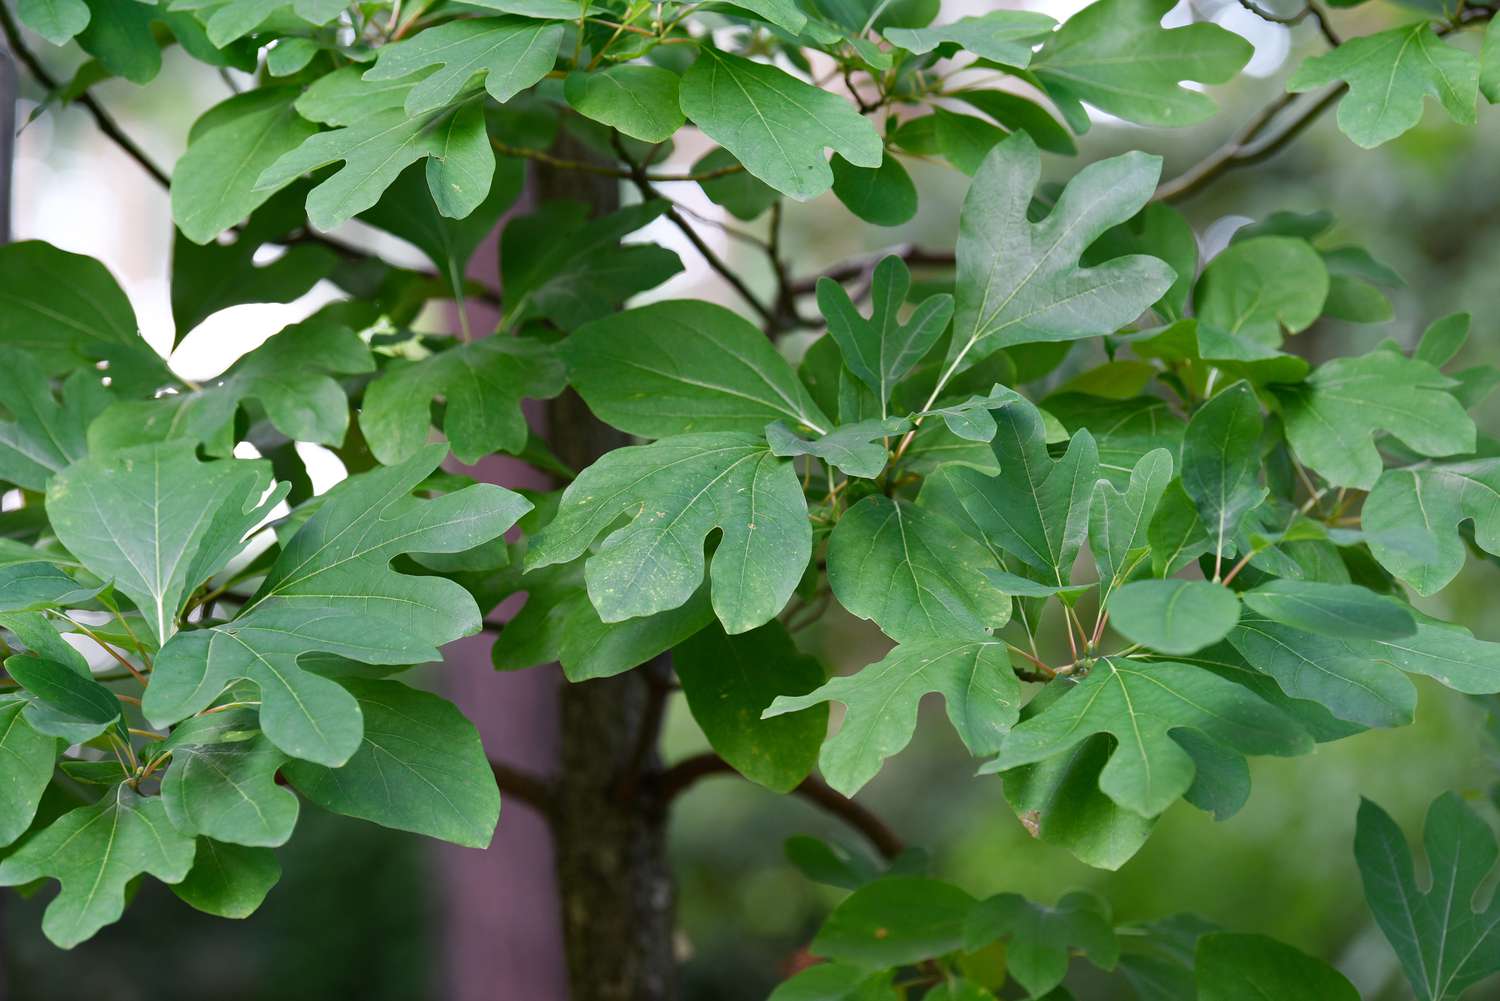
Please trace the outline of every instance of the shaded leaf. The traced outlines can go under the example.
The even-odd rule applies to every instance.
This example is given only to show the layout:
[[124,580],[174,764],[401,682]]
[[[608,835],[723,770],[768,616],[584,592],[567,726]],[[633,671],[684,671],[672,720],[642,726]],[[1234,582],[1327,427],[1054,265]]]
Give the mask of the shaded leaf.
[[519,453],[527,443],[528,427],[521,400],[555,397],[564,387],[565,375],[554,348],[533,339],[497,335],[444,348],[419,362],[391,364],[367,387],[360,414],[360,427],[376,459],[385,464],[399,464],[422,450],[429,437],[431,402],[438,396],[445,402],[441,426],[458,461],[471,464],[493,452]]
[[195,850],[194,841],[171,827],[160,797],[144,798],[121,784],[93,804],[73,809],[27,840],[0,863],[0,886],[15,886],[50,876],[62,884],[62,890],[43,914],[43,932],[60,948],[71,948],[122,916],[128,882],[144,873],[170,884],[183,880],[191,868]]
[[651,437],[707,432],[762,432],[768,422],[781,418],[824,435],[833,423],[820,411],[785,360],[760,330],[728,309],[698,300],[678,300],[652,304],[599,319],[576,330],[562,348],[572,385],[602,420],[628,433]]
[[787,631],[773,621],[746,633],[730,636],[714,623],[674,648],[672,661],[692,715],[715,751],[740,774],[776,792],[788,792],[802,782],[813,769],[827,729],[827,705],[815,705],[796,713],[762,719],[762,712],[780,696],[800,696],[824,682],[824,671],[815,659],[798,652]]
[[839,732],[824,743],[818,764],[830,785],[846,795],[853,795],[877,773],[884,759],[904,749],[915,730],[918,704],[929,691],[943,694],[949,721],[974,755],[992,754],[1018,715],[1021,694],[1003,641],[986,639],[966,640],[932,638],[902,643],[880,660],[849,676],[837,677],[804,696],[779,696],[765,712],[768,717],[794,712],[831,700],[843,703],[848,708]]
[[1043,712],[1017,725],[1008,735],[997,757],[981,770],[989,773],[1043,760],[1068,749],[1096,733],[1109,733],[1119,742],[1100,775],[1099,787],[1120,805],[1149,818],[1162,812],[1192,786],[1195,768],[1191,755],[1170,736],[1178,728],[1194,729],[1231,752],[1288,756],[1308,752],[1313,742],[1295,722],[1245,688],[1189,665],[1165,662],[1147,664],[1120,658],[1107,658],[1097,663],[1085,678]]
[[357,700],[364,720],[363,735],[358,749],[343,767],[332,768],[309,761],[292,761],[285,766],[286,776],[306,798],[327,810],[474,848],[488,848],[499,816],[500,801],[493,774],[476,730],[450,702],[397,682],[349,678],[342,683]]

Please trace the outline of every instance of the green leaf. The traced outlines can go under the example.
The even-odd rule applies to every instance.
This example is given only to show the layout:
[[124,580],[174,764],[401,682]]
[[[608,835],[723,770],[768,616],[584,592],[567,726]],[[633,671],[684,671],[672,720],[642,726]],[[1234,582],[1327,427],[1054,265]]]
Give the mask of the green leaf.
[[575,71],[569,74],[565,82],[564,92],[568,104],[585,117],[609,126],[623,134],[648,143],[659,143],[670,139],[684,124],[685,117],[679,105],[679,77],[671,71],[655,66],[631,64],[614,66],[594,72]]
[[113,693],[90,676],[85,676],[65,665],[31,655],[12,655],[5,660],[5,671],[35,699],[25,711],[26,722],[35,730],[45,735],[64,738],[70,743],[83,743],[113,728],[116,738],[124,740],[126,733],[122,719],[122,706]]
[[757,328],[728,309],[699,300],[679,300],[650,304],[589,323],[575,331],[562,348],[571,384],[600,419],[628,433],[653,438],[701,432],[762,432],[768,422],[783,418],[824,435],[833,424],[818,408],[769,339]]
[[837,677],[804,696],[779,696],[766,711],[766,717],[795,712],[828,701],[839,701],[848,708],[839,732],[825,742],[818,761],[828,784],[846,795],[852,796],[878,772],[884,759],[897,753],[909,743],[916,726],[918,704],[929,691],[943,694],[949,721],[973,755],[992,754],[1017,718],[1020,704],[1020,690],[1002,640],[930,638],[901,643],[881,660],[850,676]]
[[242,357],[218,378],[192,393],[171,394],[153,400],[116,403],[89,428],[91,451],[108,451],[177,438],[189,438],[203,443],[209,455],[230,456],[236,439],[236,416],[244,400],[258,400],[272,426],[292,440],[335,446],[343,444],[349,420],[350,403],[336,376],[373,372],[374,362],[363,340],[351,330],[317,315],[306,321],[285,328]]
[[143,798],[122,784],[91,805],[75,808],[26,841],[0,863],[0,886],[16,886],[49,876],[59,881],[63,888],[44,913],[42,929],[52,942],[62,948],[72,948],[122,916],[128,882],[145,872],[168,884],[183,880],[192,866],[195,842],[172,827],[159,797]]
[[1480,56],[1481,67],[1477,86],[1489,103],[1500,103],[1500,28],[1492,17],[1486,28]]
[[63,251],[41,241],[23,241],[0,247],[0,343],[27,351],[52,372],[71,370],[98,361],[108,362],[113,387],[120,392],[148,391],[172,381],[163,361],[138,334],[136,317],[128,299],[107,269],[95,259]]
[[912,423],[904,418],[889,418],[885,420],[871,419],[837,427],[828,434],[811,440],[799,437],[782,422],[774,422],[766,427],[766,437],[773,454],[784,457],[808,455],[820,458],[851,477],[874,479],[883,471],[890,456],[889,438],[907,430]]
[[223,842],[247,846],[276,847],[289,840],[298,818],[299,806],[296,795],[276,783],[277,772],[289,759],[258,731],[253,711],[232,710],[192,719],[176,728],[160,750],[172,753],[171,761],[161,780],[161,796],[172,824],[184,834],[204,836]]
[[482,620],[471,596],[457,584],[443,578],[406,576],[388,566],[397,554],[462,552],[502,535],[530,505],[520,496],[496,486],[480,483],[426,502],[410,495],[447,453],[441,446],[430,446],[405,463],[350,477],[329,491],[315,513],[285,545],[256,593],[229,622],[178,634],[160,650],[142,709],[153,725],[166,726],[206,708],[231,682],[244,677],[261,689],[261,728],[275,745],[292,756],[337,767],[360,748],[360,707],[344,689],[297,664],[304,653],[323,652],[369,664],[411,664],[437,659],[437,646],[479,631]]
[[808,948],[814,955],[869,968],[886,968],[911,964],[957,950],[962,945],[964,924],[975,903],[974,898],[951,884],[918,876],[888,876],[858,889],[834,909]]
[[1273,678],[1287,695],[1320,703],[1338,718],[1372,726],[1397,726],[1411,722],[1417,696],[1411,683],[1373,645],[1314,634],[1247,612],[1229,636],[1229,642],[1251,666]]
[[988,773],[1044,760],[1069,749],[1096,733],[1110,733],[1119,743],[1100,774],[1099,786],[1114,802],[1147,818],[1158,815],[1190,789],[1196,768],[1192,757],[1171,735],[1177,729],[1196,730],[1227,753],[1293,755],[1310,751],[1313,741],[1293,720],[1243,687],[1193,666],[1168,662],[1143,663],[1122,658],[1104,658],[1085,677],[1046,710],[1012,728],[997,757],[980,770]]
[[833,174],[832,190],[841,202],[858,218],[873,225],[890,227],[904,224],[915,216],[918,206],[918,192],[909,174],[896,157],[886,156],[879,167],[869,168],[855,166],[836,154],[830,163]]
[[251,302],[290,303],[312,289],[322,279],[332,274],[340,260],[330,248],[312,243],[295,243],[269,263],[257,263],[257,252],[267,244],[277,244],[305,224],[305,191],[299,184],[274,194],[241,228],[233,242],[212,241],[200,246],[178,232],[173,239],[171,289],[172,314],[176,327],[175,345],[209,316],[226,307]]
[[254,848],[222,843],[199,837],[197,841],[193,866],[186,878],[172,886],[173,893],[195,909],[218,917],[241,919],[254,913],[281,875],[281,868],[270,848]]
[[1340,129],[1358,145],[1370,149],[1400,135],[1419,123],[1426,95],[1437,97],[1454,122],[1474,124],[1480,68],[1479,60],[1471,53],[1443,43],[1426,20],[1395,29],[1351,39],[1332,51],[1305,61],[1286,83],[1290,92],[1307,91],[1342,81],[1350,88],[1339,104],[1337,118]]
[[364,73],[363,80],[375,82],[403,79],[421,71],[440,67],[417,80],[403,100],[407,115],[418,116],[449,105],[467,89],[476,75],[483,74],[485,90],[500,104],[540,81],[554,66],[564,26],[520,17],[498,17],[456,20],[429,27],[400,42],[379,48],[375,65]]
[[994,412],[998,428],[990,447],[1002,473],[996,477],[958,466],[944,468],[926,480],[920,498],[922,505],[949,517],[987,544],[1041,572],[1048,583],[1068,584],[1073,564],[1087,534],[1090,498],[1098,472],[1097,453],[1092,437],[1084,430],[1073,437],[1063,458],[1053,461],[1048,455],[1041,417],[1033,406],[1021,400]]
[[1381,475],[1383,464],[1373,438],[1377,432],[1387,432],[1421,455],[1442,456],[1472,452],[1475,447],[1475,424],[1448,389],[1456,384],[1430,365],[1388,350],[1378,349],[1362,356],[1338,358],[1316,368],[1303,385],[1279,390],[1287,439],[1298,459],[1333,485],[1370,490]]
[[1062,896],[1055,908],[1036,904],[1015,893],[1004,893],[985,899],[970,911],[965,926],[965,951],[972,953],[1001,938],[1005,939],[1005,972],[1033,997],[1041,997],[1059,985],[1068,971],[1072,951],[1082,952],[1098,969],[1113,970],[1120,949],[1105,905],[1088,893],[1076,892]]
[[1193,653],[1223,639],[1235,625],[1241,615],[1238,595],[1225,587],[1204,581],[1167,579],[1137,581],[1125,584],[1116,591],[1108,604],[1112,625],[1129,640],[1166,654],[1183,655]]
[[887,635],[898,641],[934,638],[981,639],[1010,620],[1010,598],[987,583],[982,572],[997,565],[987,548],[930,507],[876,495],[859,501],[840,518],[828,542],[828,582],[840,604],[853,615],[876,622]]
[[1279,579],[1269,581],[1243,593],[1242,598],[1247,607],[1271,619],[1293,627],[1333,637],[1360,639],[1397,639],[1413,635],[1418,627],[1409,610],[1393,598],[1376,594],[1358,585]]
[[860,313],[841,284],[825,277],[817,282],[817,303],[850,371],[879,396],[883,418],[895,385],[923,359],[945,330],[953,314],[953,298],[946,294],[931,295],[918,304],[904,324],[899,318],[911,287],[910,270],[901,258],[892,254],[878,262],[871,278],[872,311],[868,320]]
[[824,682],[824,671],[814,658],[798,652],[788,632],[773,621],[747,633],[730,637],[715,623],[674,648],[672,661],[691,712],[713,749],[740,774],[776,792],[786,793],[801,783],[813,769],[827,729],[827,705],[815,705],[794,714],[763,718],[761,714],[777,697],[802,695]]
[[1235,242],[1210,261],[1196,287],[1194,299],[1200,325],[1212,326],[1229,337],[1275,348],[1282,343],[1282,330],[1295,334],[1307,328],[1321,316],[1329,291],[1329,274],[1321,256],[1303,239],[1284,236],[1264,236]]
[[520,453],[527,441],[528,426],[520,405],[525,398],[547,399],[563,390],[566,376],[554,349],[534,339],[499,335],[450,346],[414,363],[394,363],[366,388],[359,424],[375,458],[384,464],[397,464],[420,452],[428,440],[433,398],[441,397],[445,403],[441,425],[456,459],[469,465],[494,452]]
[[76,36],[79,46],[98,60],[109,74],[122,77],[135,84],[145,84],[154,79],[161,68],[160,48],[152,32],[152,22],[162,14],[155,5],[114,3],[109,0],[86,0],[90,13],[88,21]]
[[1268,937],[1257,935],[1219,933],[1202,936],[1198,941],[1195,957],[1199,1001],[1261,1001],[1271,997],[1283,1001],[1359,1001],[1359,994],[1342,974],[1321,961]]
[[61,401],[54,397],[46,372],[26,352],[0,345],[0,401],[12,419],[0,421],[0,480],[28,490],[44,491],[50,477],[87,453],[86,433],[89,423],[103,411],[111,399],[108,391],[96,376],[84,370],[73,373],[62,385]]
[[356,752],[343,767],[333,768],[308,761],[289,762],[284,771],[290,781],[308,799],[327,810],[474,848],[488,848],[499,817],[500,801],[493,774],[475,728],[449,701],[396,682],[349,678],[342,682],[357,700],[364,718],[363,738]]
[[1172,453],[1165,449],[1155,449],[1142,457],[1131,471],[1127,487],[1121,492],[1103,478],[1096,483],[1089,513],[1089,543],[1107,599],[1109,592],[1125,581],[1149,551],[1149,526],[1171,479],[1173,470]]
[[864,967],[840,963],[818,963],[802,970],[773,990],[767,1001],[893,1001],[897,997],[890,983],[892,976],[890,971],[872,972]]
[[1258,479],[1261,466],[1259,443],[1264,421],[1251,385],[1241,381],[1223,390],[1197,410],[1189,421],[1183,444],[1181,482],[1183,490],[1195,507],[1209,540],[1208,550],[1219,559],[1234,552],[1233,541],[1245,515],[1262,502],[1268,492]]
[[313,135],[295,149],[282,155],[260,175],[255,188],[274,190],[310,171],[342,161],[343,166],[312,189],[307,201],[308,219],[317,229],[330,230],[375,205],[386,190],[410,164],[425,158],[429,190],[442,215],[461,219],[481,205],[490,188],[495,162],[486,131],[482,105],[473,101],[420,114],[410,114],[398,107],[375,110],[344,127]]
[[213,6],[205,21],[209,39],[215,46],[221,47],[260,28],[275,15],[284,11],[292,11],[301,19],[315,25],[323,25],[336,16],[345,5],[336,0],[226,0]]
[[1057,22],[1044,14],[1025,11],[996,10],[980,16],[966,17],[945,25],[918,29],[892,28],[884,30],[885,37],[893,44],[913,54],[925,54],[946,43],[951,43],[983,59],[1023,69],[1031,62],[1033,45],[1050,34]]
[[726,432],[677,436],[649,445],[616,449],[582,472],[564,493],[557,517],[534,539],[526,557],[526,570],[575,559],[625,514],[632,521],[609,534],[585,566],[589,595],[605,623],[650,614],[681,606],[701,584],[704,568],[703,540],[716,528],[723,530],[709,570],[714,611],[729,633],[742,633],[766,622],[782,609],[801,578],[811,554],[811,533],[803,494],[793,466],[773,456],[761,435]]
[[704,45],[696,62],[681,78],[680,108],[706,135],[730,151],[750,173],[772,187],[803,202],[829,189],[834,180],[823,150],[829,146],[855,166],[871,168],[881,166],[883,147],[874,125],[843,98],[803,82],[774,66],[758,63]]
[[275,193],[275,189],[255,186],[263,171],[318,131],[315,125],[305,120],[292,108],[300,87],[260,87],[232,97],[208,110],[194,125],[187,150],[173,169],[171,185],[172,217],[182,233],[195,243],[204,244],[240,223]]
[[83,459],[51,480],[46,509],[59,539],[95,576],[111,582],[141,610],[152,636],[162,644],[177,630],[176,619],[192,591],[235,556],[244,537],[284,495],[284,489],[264,498],[272,480],[269,463],[232,460],[205,464],[196,458],[192,441],[177,440],[157,445],[147,445]]
[[[730,169],[743,167],[728,150],[716,147],[693,164],[692,173],[702,175],[717,171],[728,172],[699,181],[699,185],[710,201],[724,208],[734,217],[743,221],[753,221],[781,199],[781,194],[745,169]],[[835,182],[837,186],[838,163],[848,163],[837,157],[834,162]],[[891,157],[881,162],[895,162]]]
[[18,0],[17,11],[22,23],[45,38],[51,45],[62,46],[87,27],[90,20],[90,10],[84,0]]
[[312,83],[294,105],[299,114],[310,121],[336,126],[353,125],[376,113],[401,108],[414,81],[402,80],[372,82],[363,80],[364,67],[355,65],[344,67],[322,76]]
[[1464,565],[1466,550],[1458,530],[1461,522],[1472,522],[1476,544],[1487,553],[1500,554],[1500,459],[1478,459],[1469,462],[1388,470],[1381,474],[1361,508],[1361,525],[1373,557],[1384,567],[1423,596],[1433,595],[1452,581]]
[[566,679],[575,682],[614,676],[639,665],[685,641],[714,620],[707,587],[700,587],[684,605],[652,615],[605,624],[588,598],[581,559],[566,564],[538,569],[521,576],[517,586],[527,594],[526,604],[507,624],[492,647],[492,660],[497,670],[516,670],[552,662],[561,662]]
[[464,302],[467,265],[475,250],[493,230],[497,221],[519,198],[525,179],[525,169],[521,159],[499,156],[489,193],[475,210],[462,219],[452,219],[443,215],[427,187],[424,171],[415,165],[408,168],[388,187],[378,203],[361,214],[359,218],[412,244],[429,258],[443,277],[455,301]]
[[1439,368],[1450,361],[1461,351],[1468,339],[1471,318],[1468,313],[1454,313],[1434,321],[1425,329],[1413,354],[1413,358]]
[[1140,255],[1123,257],[1086,269],[1078,266],[1079,256],[1105,232],[1135,215],[1149,199],[1160,172],[1160,158],[1134,152],[1090,164],[1073,177],[1049,214],[1037,224],[1028,221],[1028,208],[1040,175],[1040,154],[1028,134],[1018,132],[997,145],[987,156],[964,200],[958,240],[955,327],[948,355],[950,374],[977,363],[999,348],[1038,341],[1066,341],[1110,333],[1139,316],[1171,287],[1176,276],[1163,261]]
[[60,747],[56,738],[38,732],[24,719],[23,712],[28,706],[25,700],[0,697],[0,755],[6,762],[6,781],[0,784],[0,847],[11,844],[29,829],[52,775]]
[[[1100,789],[1100,775],[1114,749],[1114,739],[1101,733],[1083,741],[1067,751],[1037,763],[1006,770],[1002,775],[1005,797],[1031,836],[1062,848],[1090,866],[1115,871],[1131,859],[1147,840],[1155,822],[1119,805]],[[1031,718],[1066,691],[1058,685],[1044,688],[1023,710],[1023,719]]]
[[0,571],[0,612],[11,613],[80,605],[103,591],[103,586],[85,586],[52,563],[42,562],[23,562],[4,566]]
[[511,220],[501,234],[501,283],[507,298],[506,327],[516,330],[525,320],[550,319],[566,331],[611,315],[629,296],[653,288],[683,270],[676,253],[654,244],[621,245],[620,240],[663,215],[671,203],[654,198],[597,220],[588,220],[588,208],[578,201],[547,201],[535,214]]
[[1199,90],[1182,87],[1183,80],[1213,85],[1228,82],[1244,67],[1254,52],[1250,43],[1216,24],[1201,22],[1163,30],[1161,20],[1175,5],[1173,0],[1098,0],[1068,19],[1032,59],[1032,70],[1050,93],[1064,101],[1085,101],[1108,113],[1142,125],[1177,127],[1195,124],[1214,116],[1216,104]]
[[1425,892],[1418,889],[1411,854],[1402,833],[1387,813],[1368,799],[1361,800],[1354,848],[1368,903],[1419,999],[1429,1001],[1457,998],[1471,986],[1500,969],[1500,949],[1495,948],[1500,932],[1500,900],[1492,900],[1484,911],[1473,910],[1476,893],[1496,861],[1495,835],[1479,816],[1453,793],[1445,793],[1432,803],[1425,822],[1424,843],[1432,883]]

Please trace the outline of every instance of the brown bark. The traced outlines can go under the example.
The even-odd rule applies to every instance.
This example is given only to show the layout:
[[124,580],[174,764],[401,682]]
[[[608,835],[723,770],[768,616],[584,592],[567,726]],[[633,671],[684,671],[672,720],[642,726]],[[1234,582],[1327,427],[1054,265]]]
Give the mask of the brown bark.
[[[572,1001],[668,1001],[676,996],[676,975],[672,944],[675,892],[667,855],[665,811],[654,781],[641,781],[660,769],[656,748],[669,665],[665,656],[624,675],[576,684],[563,683],[560,695],[559,771],[553,801],[554,854],[561,898],[563,931]],[[548,438],[556,454],[571,467],[580,470],[629,439],[597,420],[570,390],[548,405]],[[587,203],[596,216],[619,206],[619,181],[608,177],[539,167],[533,178],[538,202],[569,198]],[[588,159],[591,152],[564,136],[554,152],[568,159]]]

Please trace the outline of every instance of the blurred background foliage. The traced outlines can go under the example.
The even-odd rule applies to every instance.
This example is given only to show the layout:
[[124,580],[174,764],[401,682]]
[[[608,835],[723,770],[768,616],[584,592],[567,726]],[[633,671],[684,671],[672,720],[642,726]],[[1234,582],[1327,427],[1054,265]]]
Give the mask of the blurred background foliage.
[[[1392,956],[1365,908],[1351,849],[1359,796],[1377,800],[1414,836],[1429,801],[1444,789],[1487,802],[1499,760],[1481,703],[1423,681],[1417,724],[1322,746],[1311,757],[1255,760],[1253,797],[1241,813],[1222,823],[1179,801],[1143,850],[1117,872],[1096,871],[1029,836],[1003,800],[999,778],[977,777],[932,696],[911,749],[892,761],[860,797],[929,855],[931,870],[979,896],[1013,890],[1048,904],[1070,889],[1087,888],[1108,899],[1122,920],[1149,919],[1187,910],[1233,930],[1269,934],[1336,963],[1370,1001],[1408,997]],[[313,811],[281,856],[286,875],[260,912],[238,925],[206,919],[153,884],[127,920],[66,955],[40,939],[40,900],[5,899],[0,908],[0,996],[6,1000],[59,999],[407,999],[444,996],[444,909],[429,849],[413,838]],[[1390,324],[1357,327],[1326,320],[1289,344],[1310,358],[1368,349],[1385,336],[1410,345],[1429,321],[1457,310],[1475,314],[1474,331],[1462,363],[1500,363],[1500,183],[1500,114],[1482,107],[1478,128],[1456,127],[1430,107],[1422,126],[1373,151],[1358,150],[1324,117],[1274,160],[1224,177],[1180,206],[1197,231],[1204,258],[1222,249],[1236,226],[1279,210],[1331,212],[1337,221],[1329,244],[1358,243],[1402,275]],[[678,887],[685,1000],[758,1001],[800,961],[800,950],[840,893],[811,883],[786,862],[782,844],[793,834],[815,834],[863,851],[855,836],[795,798],[777,797],[740,780],[705,780],[680,802],[672,834]],[[41,237],[105,260],[126,285],[154,343],[171,344],[166,279],[171,238],[165,198],[74,109],[47,109],[21,135],[15,196],[17,238]],[[1230,0],[1198,0],[1191,9],[1249,37],[1258,50],[1246,76],[1215,90],[1222,113],[1204,126],[1178,132],[1097,120],[1074,160],[1048,156],[1048,177],[1063,180],[1078,164],[1135,147],[1163,154],[1169,178],[1208,152],[1280,91],[1290,69],[1323,46],[1310,24],[1289,29],[1262,22]],[[965,179],[947,166],[909,162],[922,197],[918,217],[895,231],[855,224],[831,195],[789,209],[783,238],[796,275],[899,243],[951,248]],[[214,72],[169,50],[163,77],[147,90],[109,80],[97,95],[159,161],[175,161],[193,118],[228,92]],[[177,364],[209,376],[328,294],[317,290],[291,307],[239,307],[214,317],[190,337]],[[1500,590],[1500,566],[1475,561],[1428,611],[1470,626],[1481,639],[1500,640],[1500,618],[1488,615]],[[879,657],[885,643],[872,626],[836,612],[798,637],[834,671],[849,671]],[[699,296],[737,304],[666,229],[643,234],[680,249],[688,271],[652,297]],[[1375,3],[1337,16],[1346,38],[1401,23],[1400,8]],[[682,703],[669,715],[666,748],[669,760],[708,748]],[[759,257],[722,238],[715,249],[763,285]],[[1103,360],[1101,347],[1086,343],[1051,378],[1058,381]],[[164,979],[152,942],[173,940],[173,976]],[[709,216],[720,212],[695,190],[667,192]],[[1035,2],[1028,5],[1061,19],[1082,3]],[[396,260],[414,260],[409,249],[364,231]],[[1481,428],[1497,428],[1498,400],[1477,413]],[[948,1],[944,19],[992,6]],[[1475,987],[1472,999],[1500,998],[1500,986]],[[673,158],[689,165],[699,152],[682,147]],[[49,54],[66,76],[65,55]]]

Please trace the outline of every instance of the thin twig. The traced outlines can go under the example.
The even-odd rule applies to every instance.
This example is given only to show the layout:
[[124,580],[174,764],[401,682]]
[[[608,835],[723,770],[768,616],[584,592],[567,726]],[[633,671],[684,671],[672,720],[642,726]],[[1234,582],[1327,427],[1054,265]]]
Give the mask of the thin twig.
[[546,781],[522,770],[498,761],[491,760],[490,765],[497,784],[502,793],[513,797],[530,806],[545,818],[550,817],[553,805],[552,790]]
[[1333,48],[1337,48],[1342,42],[1332,26],[1326,14],[1313,0],[1309,0],[1298,13],[1290,15],[1278,15],[1264,8],[1254,0],[1239,0],[1240,5],[1265,21],[1290,27],[1300,23],[1309,17],[1313,19],[1324,39]]
[[[164,187],[169,186],[170,176],[150,158],[148,154],[123,132],[112,116],[86,90],[76,98],[76,102],[85,108],[102,131]],[[26,46],[8,9],[0,3],[0,26],[9,47],[36,80],[49,91],[56,91],[60,84],[45,68],[36,56]]]
[[629,158],[617,134],[615,138],[616,152],[629,167],[628,178],[636,187],[644,200],[664,200],[669,206],[665,215],[687,238],[710,268],[720,275],[761,318],[768,325],[774,325],[774,316],[771,310],[750,290],[748,286],[713,250],[677,210],[675,203],[661,195],[653,185],[653,180],[643,167]]
[[[861,804],[837,792],[817,778],[809,777],[793,790],[795,794],[811,802],[863,834],[885,859],[893,860],[905,850],[905,844],[882,819]],[[720,775],[737,774],[731,766],[716,754],[706,753],[687,758],[668,769],[659,776],[662,800],[669,803],[704,778]]]

